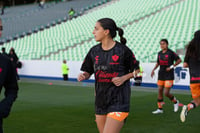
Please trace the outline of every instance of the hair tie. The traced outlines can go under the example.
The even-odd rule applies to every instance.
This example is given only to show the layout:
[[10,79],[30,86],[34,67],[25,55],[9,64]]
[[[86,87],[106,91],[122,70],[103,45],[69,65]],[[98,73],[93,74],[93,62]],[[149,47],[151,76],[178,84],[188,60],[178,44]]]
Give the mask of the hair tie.
[[119,28],[117,26],[116,31],[119,31]]

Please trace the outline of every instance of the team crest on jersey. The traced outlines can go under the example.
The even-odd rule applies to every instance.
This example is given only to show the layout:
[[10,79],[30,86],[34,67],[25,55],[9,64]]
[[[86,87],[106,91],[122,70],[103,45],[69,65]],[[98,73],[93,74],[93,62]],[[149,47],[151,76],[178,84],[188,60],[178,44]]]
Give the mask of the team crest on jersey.
[[166,55],[165,56],[165,60],[168,60],[168,57],[170,56]]
[[112,56],[112,60],[115,62],[110,62],[110,64],[119,64],[119,62],[116,62],[119,60],[119,56],[115,54],[115,55]]
[[119,56],[115,55],[113,55],[112,58],[114,62],[118,62],[117,61],[119,58]]

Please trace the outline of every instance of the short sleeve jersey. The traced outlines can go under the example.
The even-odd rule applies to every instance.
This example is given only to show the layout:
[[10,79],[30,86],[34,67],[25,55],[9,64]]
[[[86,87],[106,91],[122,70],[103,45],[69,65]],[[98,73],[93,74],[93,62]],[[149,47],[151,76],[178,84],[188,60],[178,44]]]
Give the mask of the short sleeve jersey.
[[1,54],[0,55],[0,92],[3,86],[5,89],[5,95],[11,94],[13,95],[17,95],[18,89],[18,87],[16,77],[16,71],[8,57],[6,57]]
[[62,66],[62,74],[64,75],[69,73],[68,66],[66,63],[63,63]]
[[190,81],[191,85],[193,83],[200,83],[200,59],[197,59],[193,57],[186,56],[184,59],[184,63],[185,62],[188,64],[189,68],[190,77]]
[[[121,111],[127,112],[129,111],[130,93],[130,82],[129,80],[127,81],[122,85],[118,87],[113,84],[112,79],[113,78],[122,76],[134,71],[134,69],[138,69],[139,68],[137,64],[136,65],[136,60],[134,55],[130,49],[126,46],[121,44],[118,42],[116,42],[115,46],[111,49],[107,51],[103,50],[101,44],[99,44],[90,49],[90,50],[85,59],[82,65],[81,70],[95,75],[95,93],[96,91],[95,103],[97,107],[103,109],[107,108],[108,113],[109,112],[114,111]],[[97,115],[98,114],[98,110],[96,110]]]
[[160,66],[160,69],[158,75],[158,80],[174,80],[174,69],[172,69],[168,72],[166,71],[167,67],[169,67],[174,64],[174,61],[177,61],[179,59],[181,58],[176,54],[176,53],[169,49],[164,53],[161,51],[158,53],[157,62]]

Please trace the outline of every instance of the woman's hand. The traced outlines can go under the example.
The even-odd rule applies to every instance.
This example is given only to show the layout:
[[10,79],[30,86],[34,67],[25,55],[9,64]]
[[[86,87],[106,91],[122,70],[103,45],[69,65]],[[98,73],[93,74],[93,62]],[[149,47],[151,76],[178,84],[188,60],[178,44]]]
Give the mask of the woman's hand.
[[86,78],[84,74],[82,73],[81,72],[78,76],[77,80],[80,82],[81,81],[85,80]]
[[84,72],[79,74],[77,79],[79,82],[85,80],[89,79],[91,75],[87,72]]
[[113,83],[117,86],[121,86],[125,81],[124,77],[114,77],[112,80]]
[[151,75],[152,79],[155,73],[154,70],[152,70]]
[[172,69],[169,67],[167,67],[166,70],[168,72]]
[[184,69],[185,68],[189,67],[188,63],[184,62],[183,65]]
[[139,73],[140,73],[140,69],[138,69],[134,71],[133,74],[134,77],[132,78],[136,78]]

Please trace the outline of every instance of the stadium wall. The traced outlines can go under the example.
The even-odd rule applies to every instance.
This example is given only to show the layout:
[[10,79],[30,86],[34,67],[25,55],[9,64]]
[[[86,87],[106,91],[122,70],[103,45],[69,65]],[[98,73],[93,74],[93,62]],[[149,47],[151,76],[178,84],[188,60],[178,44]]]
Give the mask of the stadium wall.
[[[18,70],[20,77],[32,78],[45,79],[62,80],[62,74],[61,67],[62,61],[52,61],[34,60],[23,60],[22,63],[23,63],[23,67],[22,68]],[[189,73],[188,69],[182,68],[182,64],[175,68],[175,76],[174,87],[172,88],[181,89],[189,89]],[[153,68],[155,65],[155,63],[141,63],[141,67],[142,66],[144,71],[143,76],[143,81],[142,86],[149,87],[157,87],[156,82],[157,82],[157,78],[158,68],[155,72],[155,74],[154,78],[151,78],[151,72]],[[82,62],[78,61],[68,61],[67,63],[69,67],[69,79],[72,81],[76,81],[77,76],[80,72],[80,69]],[[88,82],[94,82],[94,76],[92,76]],[[134,78],[130,81],[134,82]]]

